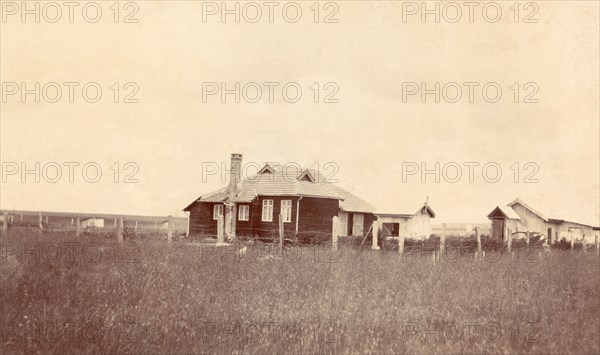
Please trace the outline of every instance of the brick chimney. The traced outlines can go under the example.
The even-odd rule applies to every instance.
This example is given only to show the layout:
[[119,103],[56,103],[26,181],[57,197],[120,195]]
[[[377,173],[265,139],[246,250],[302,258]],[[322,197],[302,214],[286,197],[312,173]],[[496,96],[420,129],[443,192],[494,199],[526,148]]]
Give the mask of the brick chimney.
[[241,176],[242,154],[232,153],[231,156],[230,173],[231,171],[230,177],[229,184],[227,188],[227,194],[230,195],[236,194],[238,191],[238,184],[241,180]]

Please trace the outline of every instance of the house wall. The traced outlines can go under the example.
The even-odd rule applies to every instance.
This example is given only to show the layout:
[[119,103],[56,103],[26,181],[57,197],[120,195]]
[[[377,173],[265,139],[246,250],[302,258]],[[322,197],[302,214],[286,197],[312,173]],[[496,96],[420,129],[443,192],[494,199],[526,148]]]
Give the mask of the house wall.
[[326,240],[330,240],[332,231],[332,218],[338,215],[339,207],[339,200],[335,199],[328,199],[303,197],[300,201],[299,233],[306,235],[312,235],[314,238]]
[[546,235],[547,233],[547,229],[550,225],[546,222],[540,217],[523,206],[518,203],[512,206],[513,210],[519,215],[520,219],[517,223],[513,223],[510,227],[512,232],[519,231],[523,231],[523,227],[527,231],[540,233]]
[[[570,222],[564,222],[562,223],[554,224],[553,230],[556,230],[558,233],[558,240],[563,239],[570,241],[571,236],[573,236],[577,242],[583,239],[584,243],[589,244],[595,243],[595,235],[600,233],[598,231],[594,231],[592,227],[587,226],[576,223]],[[568,229],[572,229],[571,233]]]
[[378,216],[379,224],[386,223],[399,223],[399,235],[408,238],[429,238],[431,234],[431,227],[430,220],[431,218],[429,214],[421,214],[419,213],[409,217]]
[[[295,232],[297,203],[298,197],[292,196],[261,196],[252,202],[250,210],[250,221],[245,224],[238,220],[238,235],[244,235],[256,237],[263,237],[274,238],[279,236],[279,215],[281,212],[281,200],[292,200],[291,222],[284,222],[284,232],[286,236],[289,236]],[[273,200],[273,217],[271,222],[266,221],[262,221],[262,208],[264,200]],[[302,198],[300,202],[300,209],[302,212],[302,206],[306,198]],[[244,225],[252,229],[243,231]]]
[[213,219],[213,209],[214,203],[202,202],[196,202],[190,207],[189,228],[189,235],[197,237],[209,237],[207,236],[215,237],[217,234],[217,221]]

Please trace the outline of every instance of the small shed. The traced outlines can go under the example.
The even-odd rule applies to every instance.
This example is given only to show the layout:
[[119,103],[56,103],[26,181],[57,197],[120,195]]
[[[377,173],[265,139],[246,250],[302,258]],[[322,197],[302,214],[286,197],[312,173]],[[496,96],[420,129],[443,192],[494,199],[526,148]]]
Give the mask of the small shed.
[[378,223],[385,233],[395,237],[398,236],[403,236],[406,238],[430,238],[432,231],[431,224],[430,222],[431,218],[435,218],[435,213],[429,205],[430,204],[426,203],[419,208],[409,209],[405,207],[402,209],[398,209],[397,212],[375,212]]

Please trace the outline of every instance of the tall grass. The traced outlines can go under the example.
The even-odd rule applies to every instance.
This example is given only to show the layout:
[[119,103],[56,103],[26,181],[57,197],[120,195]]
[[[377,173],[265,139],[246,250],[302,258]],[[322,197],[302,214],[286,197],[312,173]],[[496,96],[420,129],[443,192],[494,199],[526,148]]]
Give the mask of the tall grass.
[[[41,353],[81,354],[299,353],[586,353],[600,353],[599,257],[595,253],[578,251],[520,252],[514,257],[502,252],[488,252],[485,260],[473,260],[472,253],[454,253],[449,245],[448,257],[435,264],[427,254],[412,253],[402,258],[394,251],[374,251],[343,246],[333,255],[328,246],[287,247],[282,257],[276,248],[260,243],[217,248],[206,244],[178,241],[170,244],[159,238],[132,239],[122,245],[116,244],[112,236],[88,234],[79,238],[63,233],[39,235],[33,231],[13,232],[2,238],[0,313],[2,317],[0,354]],[[245,255],[238,252],[243,246],[247,247]]]

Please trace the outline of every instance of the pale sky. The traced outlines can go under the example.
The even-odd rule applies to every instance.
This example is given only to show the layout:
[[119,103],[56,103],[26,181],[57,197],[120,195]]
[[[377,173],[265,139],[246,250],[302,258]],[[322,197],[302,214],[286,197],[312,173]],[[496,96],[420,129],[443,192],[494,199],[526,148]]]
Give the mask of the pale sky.
[[[547,206],[559,207],[598,221],[600,195],[599,92],[599,3],[591,1],[538,2],[537,23],[515,23],[508,3],[501,3],[503,14],[499,23],[487,23],[478,11],[472,24],[465,17],[456,23],[421,21],[418,16],[402,22],[402,2],[338,2],[337,23],[314,23],[311,2],[299,2],[304,14],[297,23],[287,23],[276,10],[273,24],[269,23],[266,12],[258,23],[222,21],[215,15],[202,22],[202,3],[184,1],[138,2],[137,23],[113,23],[112,2],[100,2],[103,13],[98,23],[87,23],[76,10],[73,24],[65,16],[58,23],[35,23],[31,18],[22,24],[19,15],[7,16],[1,23],[0,73],[5,101],[1,103],[1,159],[4,165],[25,163],[31,170],[35,164],[78,162],[72,184],[66,166],[58,183],[34,182],[34,176],[9,175],[2,185],[0,202],[3,209],[70,211],[166,215],[182,209],[195,198],[225,185],[216,176],[202,183],[202,162],[229,162],[230,153],[243,153],[245,162],[295,162],[307,166],[336,162],[338,183],[384,211],[424,202],[426,195],[437,215],[435,222],[480,222],[497,205],[507,203],[517,197]],[[273,103],[269,103],[267,86],[259,103],[221,101],[217,94],[202,102],[203,82],[225,82],[231,89],[235,82],[278,82]],[[460,182],[436,181],[430,174],[424,184],[418,174],[402,181],[402,162],[436,164],[479,162],[473,184],[468,181],[466,165]],[[466,85],[459,103],[435,102],[431,94],[423,104],[418,94],[403,101],[403,82],[434,84],[477,82],[473,104],[468,101]],[[62,86],[63,95],[58,103],[34,102],[34,96],[6,95],[7,85],[14,82],[27,84],[77,82],[73,104],[68,101],[68,86]],[[114,103],[112,85],[117,81],[121,86],[119,101],[131,90],[122,88],[127,81],[138,84],[137,103]],[[320,102],[329,91],[322,88],[326,82],[337,83],[336,103],[313,102],[312,84],[321,83]],[[98,82],[104,95],[97,103],[85,103],[80,88],[88,82]],[[81,177],[81,165],[95,161],[104,172],[98,183],[88,183]],[[288,82],[298,83],[304,92],[297,103],[287,103],[281,95],[281,87]],[[489,161],[500,165],[503,175],[497,184],[484,181],[480,168]],[[501,99],[494,104],[484,101],[480,88],[490,81],[502,87]],[[123,184],[126,162],[138,164],[137,183]],[[536,183],[523,183],[528,161],[537,164]],[[536,103],[523,103],[528,82],[537,84]],[[511,87],[517,81],[520,87],[520,102],[515,104]],[[113,163],[120,163],[119,183],[113,182]],[[519,162],[519,182],[513,182],[513,163]],[[132,9],[121,9],[123,17]],[[322,8],[320,17],[330,12]]]

